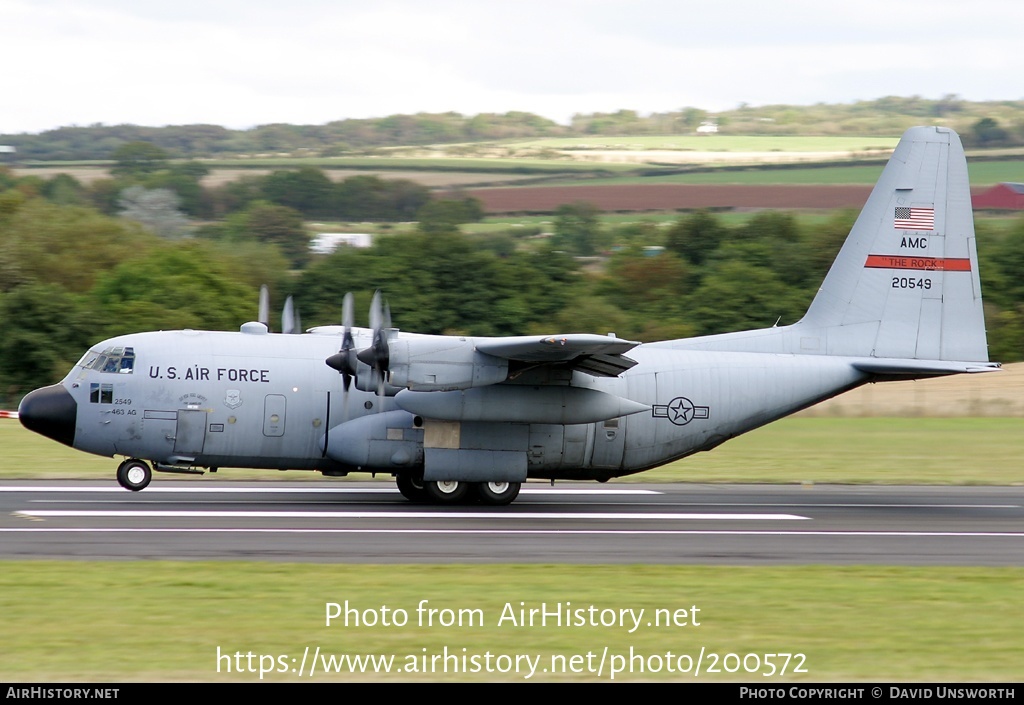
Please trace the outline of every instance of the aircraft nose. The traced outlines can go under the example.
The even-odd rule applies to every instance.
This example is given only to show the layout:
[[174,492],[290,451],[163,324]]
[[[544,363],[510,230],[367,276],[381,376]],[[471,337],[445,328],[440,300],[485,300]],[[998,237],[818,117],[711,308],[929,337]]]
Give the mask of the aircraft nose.
[[77,402],[62,385],[51,385],[31,392],[22,399],[18,409],[19,419],[26,428],[69,446],[73,446],[76,429],[77,411]]

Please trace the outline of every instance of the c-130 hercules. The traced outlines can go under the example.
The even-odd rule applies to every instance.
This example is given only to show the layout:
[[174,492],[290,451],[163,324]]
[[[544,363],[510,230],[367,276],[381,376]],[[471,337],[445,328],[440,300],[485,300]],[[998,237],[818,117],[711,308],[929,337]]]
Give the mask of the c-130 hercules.
[[229,467],[314,470],[330,476],[355,472],[392,473],[402,494],[413,500],[443,504],[469,500],[495,505],[512,503],[527,478],[604,480],[643,471],[716,446],[731,438],[866,383],[996,370],[988,357],[966,161],[958,135],[942,127],[914,127],[904,134],[805,316],[793,325],[645,344],[592,334],[480,338],[410,334],[395,330],[376,296],[368,329],[353,327],[351,297],[346,297],[342,326],[316,327],[301,335],[270,334],[262,322],[245,323],[239,332],[165,331],[118,336],[95,345],[59,384],[32,391],[20,402],[19,417],[26,427],[75,448],[103,456],[125,456],[116,473],[126,489],[143,490],[156,470],[190,472]]

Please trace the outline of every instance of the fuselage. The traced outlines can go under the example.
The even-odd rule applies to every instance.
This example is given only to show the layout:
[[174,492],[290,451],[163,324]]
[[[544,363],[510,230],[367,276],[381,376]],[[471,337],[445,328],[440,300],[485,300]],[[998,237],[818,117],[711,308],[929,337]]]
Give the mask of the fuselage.
[[[338,350],[341,335],[331,327],[314,334],[278,335],[253,326],[244,332],[167,331],[120,336],[95,345],[59,385],[34,392],[21,406],[30,428],[34,417],[58,412],[63,421],[48,420],[39,430],[78,449],[99,455],[149,459],[159,466],[317,470],[326,473],[423,471],[424,450],[439,446],[456,452],[457,463],[491,461],[480,452],[525,455],[528,478],[603,479],[641,471],[715,446],[735,436],[863,383],[869,377],[842,358],[804,355],[680,350],[642,345],[629,353],[639,364],[617,377],[597,377],[575,370],[555,386],[527,375],[501,384],[507,420],[481,420],[473,415],[439,421],[401,409],[394,398],[344,385],[342,376],[323,361]],[[602,398],[630,400],[641,411],[585,423],[551,423],[551,392],[560,391],[563,407],[575,403],[564,395],[566,387],[603,392]],[[356,346],[369,345],[371,331],[356,329]],[[564,408],[559,418],[584,418],[584,410]]]

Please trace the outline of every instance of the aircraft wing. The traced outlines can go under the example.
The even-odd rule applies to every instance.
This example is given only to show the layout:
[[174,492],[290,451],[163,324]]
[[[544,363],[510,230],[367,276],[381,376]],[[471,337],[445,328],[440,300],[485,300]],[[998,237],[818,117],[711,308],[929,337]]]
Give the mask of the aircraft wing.
[[559,364],[598,376],[615,377],[638,363],[622,354],[641,344],[639,342],[626,340],[615,337],[590,334],[563,334],[551,336],[521,336],[475,339],[475,347],[479,352],[513,361],[537,364]]

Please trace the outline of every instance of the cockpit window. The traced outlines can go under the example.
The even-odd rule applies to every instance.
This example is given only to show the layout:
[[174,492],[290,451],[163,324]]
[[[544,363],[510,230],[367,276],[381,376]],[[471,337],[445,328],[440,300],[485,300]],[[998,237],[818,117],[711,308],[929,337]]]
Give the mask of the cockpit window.
[[86,369],[96,370],[104,373],[129,374],[133,372],[135,358],[134,349],[130,347],[109,347],[101,351],[91,351],[82,358],[80,365]]

